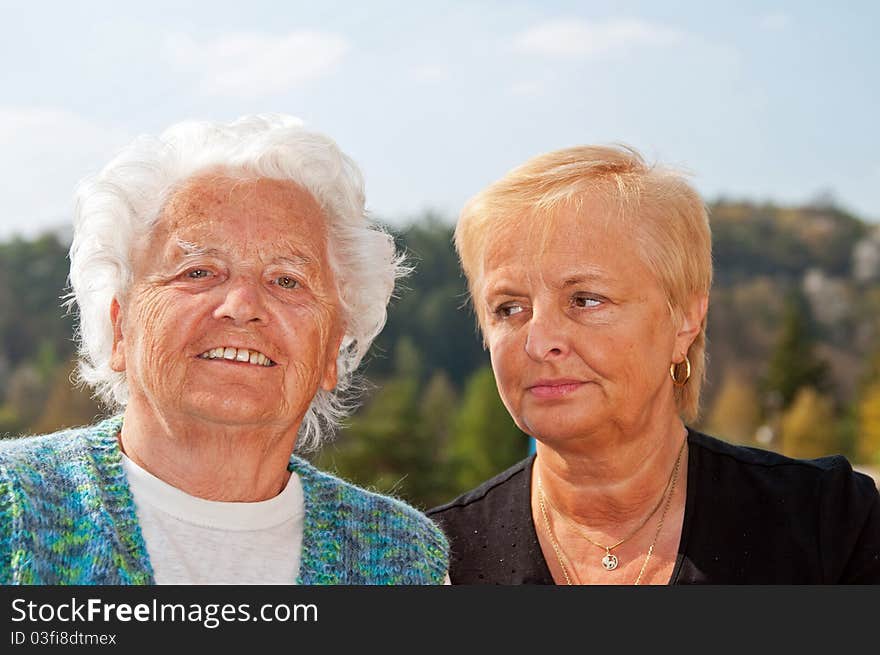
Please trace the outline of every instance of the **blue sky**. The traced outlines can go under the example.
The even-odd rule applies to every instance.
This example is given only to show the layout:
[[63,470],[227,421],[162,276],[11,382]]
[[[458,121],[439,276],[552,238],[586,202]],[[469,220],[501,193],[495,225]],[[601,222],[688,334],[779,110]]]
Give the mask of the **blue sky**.
[[155,133],[184,118],[230,120],[247,113],[284,112],[300,116],[313,128],[329,134],[362,166],[367,182],[368,207],[375,217],[399,225],[430,210],[452,220],[467,198],[517,164],[542,151],[583,143],[627,142],[650,158],[688,169],[697,188],[709,202],[720,196],[797,205],[831,191],[840,205],[866,220],[880,220],[880,154],[877,26],[880,21],[880,2],[741,2],[284,2],[263,0],[195,2],[0,2],[0,235],[0,239],[69,223],[73,187],[137,134]]

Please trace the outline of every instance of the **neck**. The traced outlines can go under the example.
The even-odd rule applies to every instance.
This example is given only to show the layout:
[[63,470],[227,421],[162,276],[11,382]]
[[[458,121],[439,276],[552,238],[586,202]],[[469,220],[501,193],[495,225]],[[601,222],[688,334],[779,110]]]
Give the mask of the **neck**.
[[259,425],[232,426],[192,417],[179,417],[158,412],[133,399],[126,408],[120,442],[123,452],[138,465],[165,482],[193,496],[210,500],[234,502],[256,502],[274,497],[285,487],[290,475],[287,467],[295,442],[298,426],[270,427]]
[[[538,443],[532,487],[533,504],[537,503],[537,480],[540,476],[545,495],[561,513],[588,529],[612,535],[625,532],[629,526],[637,523],[656,507],[667,486],[686,435],[686,430],[679,417],[675,416],[668,421],[635,433],[611,429],[599,434],[586,435],[577,442],[588,447],[562,449],[543,443]],[[682,452],[682,460],[678,471],[679,482],[686,477],[686,454]]]

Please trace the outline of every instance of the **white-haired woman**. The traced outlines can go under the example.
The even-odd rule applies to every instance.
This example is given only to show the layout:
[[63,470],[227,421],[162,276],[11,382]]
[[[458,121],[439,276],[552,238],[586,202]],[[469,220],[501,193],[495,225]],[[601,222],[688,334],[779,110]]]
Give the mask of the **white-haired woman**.
[[441,531],[421,513],[396,499],[370,493],[315,469],[292,452],[314,448],[346,412],[353,372],[385,322],[387,302],[402,268],[390,236],[366,220],[361,172],[331,139],[303,128],[299,120],[282,116],[251,116],[229,124],[186,122],[171,127],[158,138],[139,138],[78,190],[71,253],[71,299],[79,311],[80,375],[117,414],[93,426],[11,441],[0,453],[0,582],[31,584],[267,583],[432,584],[445,581],[448,547]]
[[636,152],[625,148],[583,146],[552,152],[530,160],[481,192],[463,209],[454,237],[503,402],[519,427],[536,439],[536,454],[463,496],[428,513],[443,524],[451,543],[451,583],[547,584],[830,583],[880,583],[880,497],[871,478],[854,472],[842,456],[806,461],[728,444],[685,427],[696,418],[705,365],[705,324],[712,273],[710,229],[703,202],[679,174],[646,164]]

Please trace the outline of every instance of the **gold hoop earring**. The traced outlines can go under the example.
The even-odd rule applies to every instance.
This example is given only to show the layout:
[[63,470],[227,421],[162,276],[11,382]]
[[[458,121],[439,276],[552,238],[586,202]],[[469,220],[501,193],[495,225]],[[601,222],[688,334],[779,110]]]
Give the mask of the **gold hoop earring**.
[[686,385],[691,375],[691,364],[686,354],[684,358],[684,363],[686,367],[684,380],[678,380],[676,374],[677,365],[683,362],[673,362],[670,366],[670,373],[674,386],[678,387],[682,387]]

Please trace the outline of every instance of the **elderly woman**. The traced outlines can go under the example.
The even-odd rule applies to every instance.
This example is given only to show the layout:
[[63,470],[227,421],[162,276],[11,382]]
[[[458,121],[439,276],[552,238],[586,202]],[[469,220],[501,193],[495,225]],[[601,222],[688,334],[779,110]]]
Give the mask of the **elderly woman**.
[[444,527],[451,542],[451,583],[548,584],[880,583],[880,498],[871,478],[855,473],[842,456],[805,461],[729,444],[685,427],[696,415],[705,368],[706,314],[712,275],[710,230],[703,202],[678,174],[647,165],[635,151],[620,147],[577,147],[537,156],[487,188],[465,206],[454,238],[502,400],[519,428],[536,439],[536,454],[453,501],[428,513]]
[[366,221],[362,178],[355,164],[327,137],[304,129],[297,119],[256,115],[225,125],[183,122],[157,138],[139,138],[78,191],[70,276],[72,299],[78,308],[82,378],[120,414],[89,427],[15,440],[0,451],[0,582],[31,584],[263,584],[442,584],[447,570],[447,545],[442,533],[428,518],[400,501],[365,491],[314,468],[292,453],[313,448],[344,414],[352,375],[386,318],[386,306],[401,268],[390,236]]

